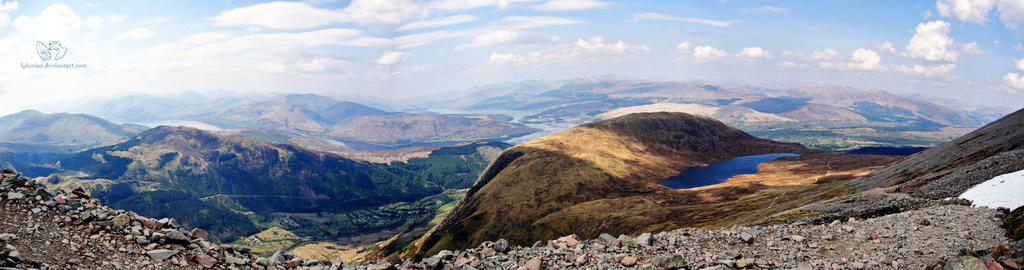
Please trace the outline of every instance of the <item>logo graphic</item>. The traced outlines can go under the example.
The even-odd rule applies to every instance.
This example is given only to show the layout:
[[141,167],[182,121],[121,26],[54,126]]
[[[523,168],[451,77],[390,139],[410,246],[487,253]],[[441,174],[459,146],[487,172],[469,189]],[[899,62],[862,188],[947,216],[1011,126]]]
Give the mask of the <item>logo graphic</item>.
[[41,60],[45,62],[51,60],[56,61],[61,59],[67,54],[68,48],[62,46],[59,41],[49,41],[48,45],[41,41],[37,41],[36,46],[38,54]]

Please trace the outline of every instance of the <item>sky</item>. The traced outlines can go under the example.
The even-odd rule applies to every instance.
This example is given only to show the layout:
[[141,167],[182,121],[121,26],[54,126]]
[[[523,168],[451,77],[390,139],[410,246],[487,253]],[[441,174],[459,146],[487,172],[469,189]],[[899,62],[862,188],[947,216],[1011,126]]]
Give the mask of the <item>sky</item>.
[[560,80],[609,75],[634,79],[668,81],[706,81],[725,84],[749,84],[779,88],[829,85],[884,89],[897,94],[953,99],[988,106],[1024,106],[1024,0],[856,1],[766,1],[744,0],[680,1],[546,0],[374,0],[285,2],[229,1],[0,1],[0,115],[31,108],[54,112],[67,110],[75,102],[142,93],[161,95],[192,91],[203,93],[265,94],[303,92],[339,96],[365,96],[386,101],[407,102],[450,95],[451,91],[489,84],[528,80]]

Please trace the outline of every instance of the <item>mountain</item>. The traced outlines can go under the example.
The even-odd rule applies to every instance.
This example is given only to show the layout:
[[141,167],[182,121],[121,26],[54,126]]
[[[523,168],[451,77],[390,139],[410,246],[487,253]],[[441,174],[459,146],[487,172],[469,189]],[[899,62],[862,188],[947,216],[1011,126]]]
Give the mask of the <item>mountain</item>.
[[783,91],[784,95],[796,97],[809,98],[808,102],[835,106],[845,108],[862,115],[873,121],[887,122],[918,121],[925,120],[944,125],[973,127],[982,123],[962,112],[958,112],[943,106],[922,100],[917,100],[899,96],[881,90],[871,89],[863,89],[843,87],[814,87],[793,89]]
[[[88,150],[58,159],[60,173],[41,179],[59,186],[84,186],[92,189],[97,196],[112,205],[145,214],[174,217],[186,224],[210,230],[215,236],[228,238],[255,233],[256,227],[246,216],[261,215],[271,220],[273,212],[306,213],[339,213],[405,201],[414,201],[450,189],[467,188],[490,161],[480,150],[495,147],[502,149],[507,146],[500,143],[480,143],[436,149],[429,156],[391,164],[371,163],[353,160],[334,154],[313,151],[287,144],[273,144],[249,137],[220,135],[192,128],[160,126],[146,131],[118,144]],[[205,209],[207,214],[195,215],[196,211]]]
[[705,82],[665,82],[610,78],[592,78],[575,80],[542,82],[532,81],[488,86],[441,103],[431,102],[421,105],[459,109],[471,112],[499,112],[524,116],[516,120],[533,126],[554,127],[595,121],[636,112],[683,112],[710,116],[759,137],[780,141],[799,143],[813,149],[842,151],[867,146],[931,146],[962,135],[984,123],[1000,111],[981,108],[953,109],[922,98],[898,96],[882,90],[838,87],[817,87],[786,89],[774,89],[749,85],[722,85]]
[[[464,198],[440,224],[418,242],[412,253],[433,254],[441,250],[473,247],[484,241],[504,238],[515,244],[525,245],[574,233],[588,239],[601,233],[614,234],[664,230],[688,226],[715,227],[741,223],[796,206],[823,195],[819,189],[859,176],[894,161],[894,157],[846,155],[809,150],[795,144],[776,142],[757,138],[708,117],[679,113],[638,113],[582,125],[510,148],[490,164]],[[660,181],[688,169],[736,157],[768,153],[798,153],[799,157],[783,158],[763,164],[758,174],[735,178],[721,185],[683,190],[672,189],[659,185]]]
[[1024,109],[1017,111],[963,136],[951,141],[943,143],[918,153],[906,159],[861,178],[856,182],[863,187],[894,187],[901,192],[932,199],[941,199],[960,195],[966,189],[999,175],[1024,170]]
[[239,105],[224,109],[199,120],[227,128],[265,128],[325,137],[342,141],[351,148],[363,149],[392,148],[424,144],[453,143],[476,140],[514,137],[532,133],[535,129],[520,125],[508,123],[501,118],[485,115],[447,115],[388,112],[356,103],[336,100],[326,97],[309,94],[292,94]]
[[76,147],[95,146],[100,144],[113,142],[127,136],[135,134],[141,130],[138,126],[115,124],[103,119],[91,115],[60,113],[47,114],[31,110],[0,117],[0,143],[47,146],[67,146]]
[[253,97],[229,95],[212,96],[195,92],[185,92],[176,94],[160,96],[145,94],[137,94],[86,104],[85,111],[98,116],[117,121],[136,123],[148,123],[166,120],[178,120],[189,119],[202,115],[212,113],[224,108],[240,104],[252,100]]

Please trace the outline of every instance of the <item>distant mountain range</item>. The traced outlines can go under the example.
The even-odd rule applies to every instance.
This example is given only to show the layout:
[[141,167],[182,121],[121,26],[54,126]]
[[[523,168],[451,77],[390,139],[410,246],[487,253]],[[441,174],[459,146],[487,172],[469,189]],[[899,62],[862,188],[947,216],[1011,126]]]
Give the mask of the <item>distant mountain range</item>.
[[306,135],[322,136],[344,142],[352,148],[365,149],[397,148],[408,146],[438,144],[446,144],[485,139],[501,139],[520,136],[535,132],[536,129],[517,124],[508,123],[509,118],[492,115],[451,115],[387,112],[352,102],[339,101],[327,97],[307,94],[279,96],[269,99],[233,106],[196,119],[225,128],[260,128],[286,131]]
[[[919,98],[898,96],[881,90],[838,87],[817,87],[786,89],[772,89],[754,86],[733,85],[727,86],[697,82],[659,82],[602,78],[573,80],[557,82],[533,81],[487,86],[454,98],[421,104],[421,108],[443,107],[474,111],[510,111],[523,113],[522,122],[541,126],[556,123],[583,123],[625,115],[631,113],[669,111],[707,115],[760,137],[782,141],[797,142],[812,148],[826,150],[846,150],[858,147],[903,145],[926,146],[954,138],[1011,111],[1004,108],[971,107],[970,111],[963,109],[954,109]],[[956,101],[943,102],[950,105]]]
[[[0,117],[0,152],[40,151],[38,150],[66,151],[74,149],[79,150],[115,141],[126,136],[134,135],[144,129],[144,127],[135,125],[118,125],[92,115],[60,113],[47,114],[32,110],[27,110],[21,112]],[[29,149],[38,147],[40,149]]]

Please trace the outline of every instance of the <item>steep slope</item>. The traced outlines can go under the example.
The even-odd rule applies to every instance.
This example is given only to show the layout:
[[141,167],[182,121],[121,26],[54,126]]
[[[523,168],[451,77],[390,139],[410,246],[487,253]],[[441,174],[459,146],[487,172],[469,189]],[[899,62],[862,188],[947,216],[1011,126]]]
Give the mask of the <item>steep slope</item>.
[[897,163],[872,173],[856,181],[862,187],[897,187],[900,191],[935,199],[957,196],[968,188],[996,176],[1024,169],[1024,108],[956,139],[925,150]]
[[0,122],[4,127],[0,132],[0,142],[8,143],[50,146],[92,146],[103,143],[113,142],[123,137],[139,133],[138,127],[115,124],[94,116],[83,114],[74,114],[60,113],[46,114],[30,110],[6,116],[0,118]]
[[[721,226],[751,219],[818,195],[808,192],[807,186],[849,179],[889,163],[894,158],[880,157],[857,157],[817,152],[795,145],[759,139],[707,117],[678,113],[639,113],[582,125],[508,149],[490,165],[467,195],[433,232],[422,238],[414,252],[430,255],[441,250],[474,246],[486,240],[504,238],[521,245],[575,233],[585,237],[596,237],[598,233],[628,233],[662,230],[687,226]],[[771,176],[741,180],[690,190],[674,190],[658,185],[659,181],[687,169],[739,156],[782,152],[799,153],[800,157],[781,159],[763,164],[761,174]],[[776,204],[772,199],[788,193]]]

